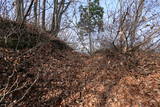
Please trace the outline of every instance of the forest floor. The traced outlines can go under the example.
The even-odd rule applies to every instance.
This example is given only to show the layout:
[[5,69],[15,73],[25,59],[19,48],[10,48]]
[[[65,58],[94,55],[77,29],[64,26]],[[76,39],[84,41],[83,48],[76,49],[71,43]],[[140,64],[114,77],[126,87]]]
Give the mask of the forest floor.
[[[91,56],[76,52],[62,41],[57,39],[53,39],[49,42],[46,42],[31,48],[19,50],[15,50],[7,48],[1,47],[0,50],[0,102],[0,106],[11,105],[25,107],[69,107],[160,107],[160,55],[152,52],[146,52],[140,51],[132,53],[122,54],[114,52],[107,51],[107,50],[98,52]],[[0,32],[2,29],[0,27]]]

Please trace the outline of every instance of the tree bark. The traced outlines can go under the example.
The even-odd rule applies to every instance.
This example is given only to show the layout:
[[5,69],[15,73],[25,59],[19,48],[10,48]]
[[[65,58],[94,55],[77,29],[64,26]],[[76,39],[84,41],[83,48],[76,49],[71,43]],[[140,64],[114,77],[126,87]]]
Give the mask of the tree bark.
[[[58,17],[57,12],[58,14],[58,0],[54,0],[54,10],[53,14],[52,25],[51,32],[54,34],[57,32],[57,24],[58,20],[57,22]],[[58,34],[55,35],[56,37],[57,35]]]
[[34,20],[35,18],[34,23],[36,27],[38,23],[37,18],[37,12],[38,0],[34,0]]
[[24,14],[24,7],[23,0],[16,0],[16,21],[22,22],[21,21],[23,20]]
[[89,49],[90,47],[89,51],[90,49],[90,54],[94,53],[93,52],[93,46],[92,41],[91,32],[87,33],[89,34]]
[[42,10],[43,8],[42,13],[42,29],[46,30],[45,29],[45,21],[46,9],[46,0],[43,0],[43,6]]

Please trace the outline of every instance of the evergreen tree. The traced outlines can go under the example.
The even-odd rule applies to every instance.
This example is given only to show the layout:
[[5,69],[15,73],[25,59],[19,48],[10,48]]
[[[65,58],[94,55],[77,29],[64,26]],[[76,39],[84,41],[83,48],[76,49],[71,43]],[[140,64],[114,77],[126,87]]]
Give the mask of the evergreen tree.
[[80,9],[80,19],[78,24],[78,28],[80,28],[82,36],[87,34],[89,36],[90,52],[91,54],[93,51],[92,39],[91,34],[92,32],[96,32],[99,31],[97,32],[103,31],[103,16],[104,12],[102,7],[100,6],[99,1],[100,0],[92,0],[94,1],[89,0],[88,3],[88,5],[86,6],[81,5],[79,9]]

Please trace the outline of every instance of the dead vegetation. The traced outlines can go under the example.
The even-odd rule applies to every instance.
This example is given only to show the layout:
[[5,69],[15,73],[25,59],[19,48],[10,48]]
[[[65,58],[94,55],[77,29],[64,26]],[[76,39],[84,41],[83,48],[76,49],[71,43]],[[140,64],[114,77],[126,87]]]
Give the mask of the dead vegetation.
[[31,48],[37,45],[38,43],[45,42],[49,41],[49,34],[48,34],[40,29],[37,28],[37,27],[27,24],[22,24],[18,22],[13,21],[6,19],[0,17],[0,46],[2,47],[16,49]]
[[[146,52],[140,51],[128,53],[120,53],[105,51],[96,52],[94,56],[90,56],[76,52],[64,43],[64,42],[57,39],[53,39],[48,42],[42,42],[35,45],[31,48],[25,48],[18,50],[2,47],[0,49],[0,106],[34,106],[43,107],[47,106],[60,107],[104,107],[125,107],[129,106],[140,107],[159,107],[160,105],[160,56],[158,53],[150,52]],[[25,33],[45,36],[45,33],[39,34],[26,30]],[[1,33],[0,35],[7,31],[6,29],[11,29],[9,28],[0,28]]]

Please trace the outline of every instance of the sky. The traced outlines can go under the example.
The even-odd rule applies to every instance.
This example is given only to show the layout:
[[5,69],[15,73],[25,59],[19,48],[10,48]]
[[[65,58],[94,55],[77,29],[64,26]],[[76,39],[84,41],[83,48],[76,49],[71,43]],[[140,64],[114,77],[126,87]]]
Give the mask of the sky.
[[118,0],[100,0],[100,5],[105,8],[103,9],[106,11],[108,9],[114,9],[118,6],[117,5]]
[[[117,5],[118,0],[100,0],[100,5],[104,8],[105,12],[109,9],[110,11],[110,9],[114,9],[118,6]],[[81,0],[85,2],[88,0]]]

